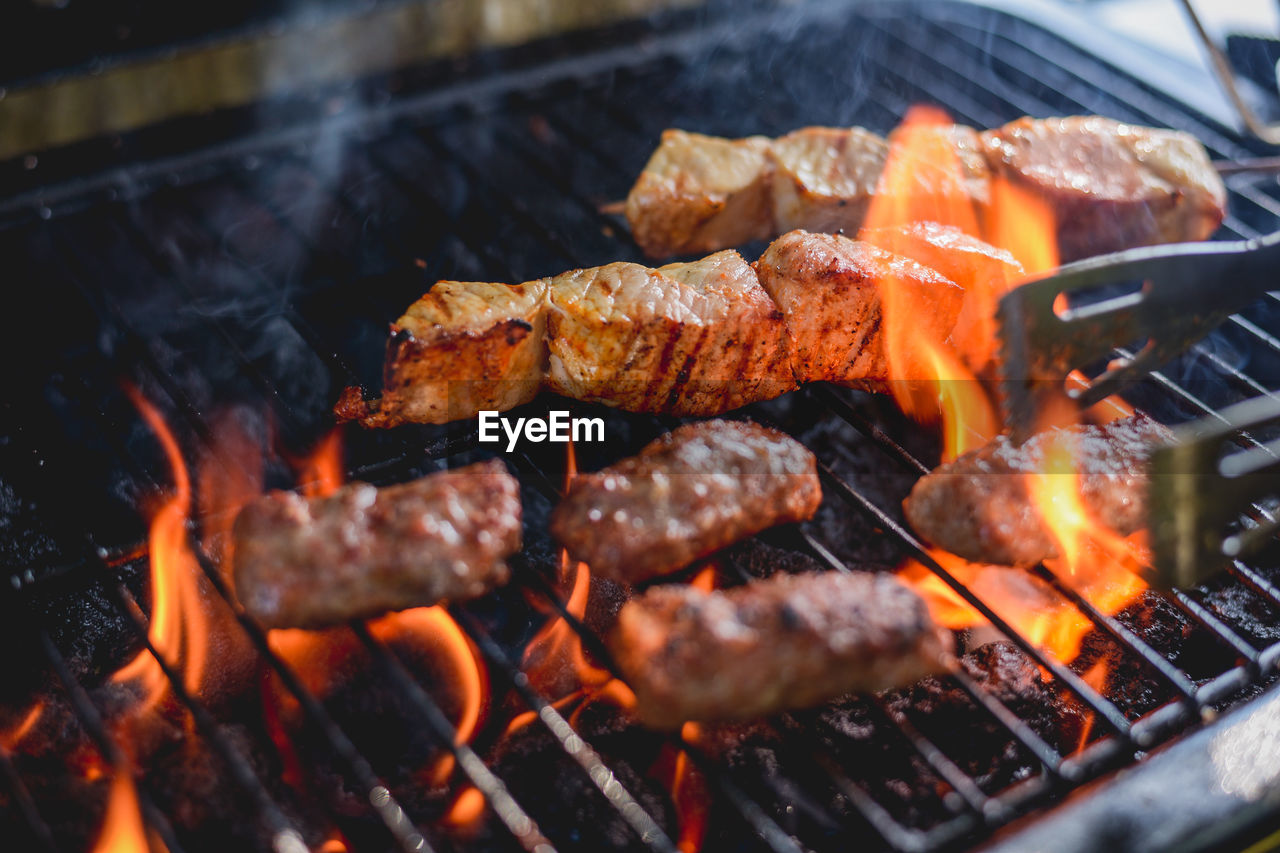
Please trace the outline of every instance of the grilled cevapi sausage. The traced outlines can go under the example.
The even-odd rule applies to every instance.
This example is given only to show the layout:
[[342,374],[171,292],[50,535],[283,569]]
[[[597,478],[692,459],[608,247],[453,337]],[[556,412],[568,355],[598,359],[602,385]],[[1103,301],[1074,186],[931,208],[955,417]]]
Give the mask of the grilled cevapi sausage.
[[268,628],[318,628],[407,608],[477,597],[506,582],[510,573],[503,559],[521,548],[521,503],[518,484],[500,461],[494,460],[432,474],[408,483],[379,488],[366,483],[350,483],[329,496],[308,499],[292,492],[274,491],[243,507],[236,519],[233,532],[235,590],[246,611]]
[[551,530],[573,558],[589,565],[593,574],[632,584],[677,570],[725,546],[777,524],[810,519],[822,501],[814,454],[788,435],[752,423],[714,420],[682,426],[650,443],[637,454],[600,471],[575,477],[551,518]]
[[1137,414],[1102,426],[1089,425],[1058,428],[1035,435],[1019,446],[1003,435],[920,478],[904,503],[905,514],[916,531],[931,543],[973,562],[1026,567],[1058,555],[1056,544],[1030,497],[1027,474],[1046,473],[1046,452],[1057,443],[1066,441],[1080,476],[1081,497],[1086,510],[1096,520],[1120,535],[1129,535],[1146,524],[1147,461],[1153,449],[1172,440],[1171,431],[1145,415]]
[[[990,214],[993,181],[1005,180],[1046,203],[1056,220],[1058,245],[1063,262],[1143,245],[1201,240],[1212,234],[1225,216],[1226,190],[1201,143],[1187,133],[1125,124],[1097,116],[1041,119],[1024,118],[983,133],[957,124],[937,127],[953,156],[936,170],[919,168],[906,191],[928,196],[944,174],[955,184],[955,170],[980,222]],[[713,251],[799,229],[855,234],[861,226],[879,183],[891,142],[863,129],[810,127],[773,139],[759,136],[730,140],[669,129],[632,188],[625,209],[635,239],[650,257]]]
[[657,728],[674,728],[685,722],[747,719],[786,710],[811,706],[849,692],[877,691],[908,684],[944,669],[953,646],[951,635],[932,621],[924,601],[897,580],[885,574],[824,572],[795,575],[782,574],[723,591],[704,591],[691,586],[670,584],[653,588],[624,605],[608,638],[609,648],[637,699],[637,713],[642,721]]

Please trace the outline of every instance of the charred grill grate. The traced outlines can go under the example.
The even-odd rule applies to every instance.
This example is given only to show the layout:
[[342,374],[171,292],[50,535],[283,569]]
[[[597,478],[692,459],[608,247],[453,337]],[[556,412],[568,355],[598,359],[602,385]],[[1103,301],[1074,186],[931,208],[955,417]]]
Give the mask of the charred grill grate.
[[[21,518],[33,519],[4,604],[6,629],[51,671],[80,728],[108,764],[120,766],[124,747],[93,690],[104,664],[67,629],[79,617],[118,627],[131,649],[147,645],[147,618],[140,602],[137,499],[164,490],[167,480],[116,381],[123,372],[164,405],[190,446],[207,449],[216,441],[209,406],[231,397],[269,405],[281,433],[294,440],[314,435],[338,386],[375,376],[384,324],[435,278],[521,280],[571,267],[639,256],[618,219],[599,213],[600,203],[623,196],[661,129],[676,124],[718,133],[781,132],[806,123],[857,123],[887,131],[915,101],[937,101],[962,121],[990,127],[1023,114],[1097,113],[1192,131],[1221,159],[1259,153],[1227,131],[1042,30],[997,13],[931,3],[910,16],[877,7],[766,10],[697,31],[660,32],[644,51],[603,53],[392,102],[326,128],[248,139],[233,152],[99,176],[60,193],[36,194],[4,207],[0,251],[62,330],[32,349],[22,334],[10,359],[51,365],[18,383],[0,453]],[[930,558],[871,480],[841,474],[839,460],[819,453],[828,505],[842,503],[872,531],[927,566],[1069,692],[1105,734],[1065,756],[994,692],[962,669],[948,677],[1026,758],[1026,777],[990,791],[909,718],[881,701],[867,711],[944,790],[936,816],[904,821],[857,771],[832,759],[814,726],[792,714],[781,719],[780,773],[734,773],[696,744],[668,736],[706,774],[728,847],[818,850],[869,828],[892,850],[932,850],[970,842],[1181,733],[1241,691],[1269,681],[1280,659],[1280,643],[1234,623],[1206,590],[1175,592],[1170,601],[1229,663],[1196,680],[1117,619],[1100,614],[1043,566],[1035,571],[1172,698],[1136,718],[1003,621],[979,596]],[[346,726],[268,644],[264,631],[234,607],[218,567],[195,548],[214,591],[209,608],[226,610],[290,696],[361,808],[281,801],[280,790],[251,756],[235,726],[163,668],[169,686],[247,817],[229,835],[283,851],[300,849],[307,832],[329,825],[376,849],[449,849],[453,841],[412,805],[399,802]],[[502,603],[452,607],[451,614],[482,654],[495,685],[509,688],[628,836],[622,846],[675,851],[671,831],[585,734],[528,681],[501,607],[517,606],[504,594]],[[1241,397],[1274,392],[1280,372],[1280,303],[1273,295],[1133,392],[1133,401],[1167,422],[1208,414]],[[491,763],[458,738],[436,690],[374,633],[355,625],[354,635],[430,741],[456,759],[456,774],[483,794],[504,845],[531,850],[576,847],[564,826],[541,826]],[[819,387],[793,394],[795,408],[764,406],[750,413],[802,433],[817,420],[844,421],[861,435],[882,466],[913,478],[928,467],[875,400]],[[456,460],[475,447],[473,431],[457,426],[351,436],[352,478],[389,482]],[[0,748],[0,774],[16,832],[34,848],[59,851],[69,845],[30,788],[23,755]],[[1243,175],[1233,177],[1228,236],[1253,237],[1280,219],[1278,185]],[[597,634],[569,613],[536,554],[518,564],[514,587],[569,624],[587,649],[607,661]],[[1224,580],[1274,621],[1280,592],[1264,571],[1237,562]],[[171,851],[199,848],[202,840],[183,837],[145,777],[139,791],[144,817]],[[553,500],[560,475],[548,455],[520,452],[509,456],[530,494]],[[843,572],[848,562],[815,526],[802,526],[783,543]],[[665,425],[651,418],[615,418],[636,444]],[[821,792],[835,792],[848,806],[843,813],[830,809]],[[744,580],[747,570],[726,558],[723,573]],[[58,493],[80,475],[84,494]]]

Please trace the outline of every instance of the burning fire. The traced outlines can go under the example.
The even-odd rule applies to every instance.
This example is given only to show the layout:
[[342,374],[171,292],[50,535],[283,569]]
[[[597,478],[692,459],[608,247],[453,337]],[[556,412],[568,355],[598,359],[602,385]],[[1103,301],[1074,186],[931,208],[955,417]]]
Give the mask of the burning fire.
[[[488,702],[487,669],[467,636],[443,607],[431,606],[392,613],[367,623],[370,634],[391,647],[425,653],[447,673],[446,681],[460,708],[453,723],[458,744],[470,742],[481,725]],[[273,651],[292,666],[310,691],[323,696],[353,659],[363,659],[364,652],[352,632],[342,628],[323,631],[280,629],[270,631],[267,639]],[[335,429],[318,442],[310,456],[294,460],[300,492],[309,497],[323,497],[336,491],[345,481],[340,430]],[[295,780],[302,779],[297,757],[280,723],[279,710],[294,708],[295,703],[279,689],[272,689],[267,707],[269,725]],[[416,774],[422,783],[430,788],[445,784],[454,771],[455,759],[447,753]]]
[[[199,693],[204,678],[211,626],[206,613],[204,579],[187,537],[187,522],[191,511],[192,489],[189,474],[177,442],[157,409],[134,387],[126,386],[127,393],[163,447],[175,484],[175,494],[164,501],[152,519],[149,538],[151,605],[149,639],[157,651],[171,664],[182,668],[184,688],[193,693]],[[168,694],[164,673],[149,651],[145,649],[112,676],[113,682],[138,685],[143,690],[142,710],[151,710]]]
[[[964,182],[965,171],[950,138],[941,128],[951,120],[938,109],[914,108],[891,138],[885,172],[868,215],[866,228],[887,229],[926,219],[952,225],[1012,254],[1030,275],[1058,266],[1055,215],[1046,203],[1017,186],[997,178],[990,186],[989,204],[978,211]],[[884,313],[886,350],[892,375],[906,381],[892,382],[894,395],[905,412],[922,421],[942,420],[944,462],[991,440],[1000,429],[995,405],[964,363],[979,364],[995,351],[995,307],[1000,296],[1017,281],[958,281],[965,290],[965,312],[971,327],[958,330],[950,341],[929,338],[915,319],[931,308],[899,280],[878,281]],[[1143,563],[1139,541],[1117,537],[1086,512],[1070,431],[1060,430],[1046,455],[1044,471],[1027,477],[1027,490],[1062,556],[1045,564],[1101,611],[1112,614],[1133,600],[1146,586],[1132,570]],[[946,552],[932,551],[931,557],[976,593],[999,616],[1061,662],[1073,660],[1092,622],[1044,583],[1018,570],[971,564]],[[986,621],[940,579],[915,562],[901,568],[900,577],[924,596],[937,622],[955,629],[981,624]],[[1104,422],[1133,413],[1124,402],[1112,399],[1095,406],[1091,415]],[[1074,412],[1043,413],[1042,428],[1063,427],[1074,423]],[[920,190],[920,175],[929,175],[927,193]]]
[[165,850],[164,846],[158,843],[153,847],[142,817],[135,787],[128,769],[120,766],[116,771],[111,784],[105,820],[92,853],[150,853],[154,850]]

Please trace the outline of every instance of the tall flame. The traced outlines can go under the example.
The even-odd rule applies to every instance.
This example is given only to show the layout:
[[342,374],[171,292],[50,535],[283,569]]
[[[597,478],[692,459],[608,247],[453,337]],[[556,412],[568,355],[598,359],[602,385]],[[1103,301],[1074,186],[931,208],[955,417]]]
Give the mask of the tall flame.
[[[209,623],[203,600],[204,579],[188,539],[186,527],[191,508],[192,487],[186,466],[177,442],[157,409],[132,386],[126,386],[127,393],[161,444],[169,463],[175,486],[174,495],[164,501],[152,519],[149,537],[151,596],[150,641],[167,662],[182,669],[184,687],[195,694],[199,692],[207,663]],[[167,693],[165,678],[157,660],[145,649],[112,676],[112,682],[138,684],[143,691],[142,708],[147,711],[160,702]]]
[[[980,211],[975,211],[953,143],[941,127],[950,121],[940,110],[913,109],[893,136],[885,173],[868,218],[868,227],[882,229],[928,218],[954,225],[1012,254],[1029,276],[1055,268],[1059,262],[1054,212],[1046,202],[1017,185],[996,176],[989,185],[989,197]],[[1047,449],[1044,471],[1026,476],[1029,496],[1062,556],[1046,564],[1098,609],[1112,614],[1133,600],[1145,586],[1131,569],[1143,562],[1139,536],[1126,540],[1111,533],[1087,513],[1070,432],[1063,429]],[[913,313],[929,307],[912,304],[910,291],[891,280],[880,284],[886,327],[887,352],[895,375],[913,378],[912,365],[925,365],[926,380],[893,385],[902,409],[922,420],[930,419],[932,401],[944,422],[944,461],[988,441],[999,427],[992,404],[947,344],[921,335]],[[997,615],[1061,662],[1076,658],[1084,635],[1095,627],[1084,614],[1040,581],[1021,571],[972,564],[940,550],[930,556],[976,593]],[[917,563],[908,563],[899,576],[923,595],[937,621],[955,629],[986,621],[940,579]],[[965,343],[967,354],[995,352],[995,307],[1000,294],[1018,282],[959,281],[966,292],[965,313],[972,318],[968,332],[980,338]],[[1090,416],[1104,422],[1133,413],[1123,401],[1111,398],[1091,409]],[[1074,424],[1074,414],[1045,412],[1042,428]],[[930,194],[918,191],[919,174],[933,175]],[[1082,386],[1085,377],[1075,373],[1069,380]]]
[[[894,396],[903,411],[920,421],[942,420],[945,461],[989,440],[998,430],[996,411],[979,383],[947,342],[922,331],[918,318],[934,311],[921,294],[891,274],[876,283],[881,300],[885,348]],[[904,248],[895,248],[892,229],[918,221],[933,221],[954,226],[977,237],[979,229],[978,217],[959,156],[947,129],[950,119],[938,109],[913,108],[892,136],[884,171],[868,212],[864,229],[881,232],[875,242],[887,249],[908,255]],[[956,282],[966,289],[966,300],[989,299],[989,281]],[[922,178],[928,191],[922,191]]]

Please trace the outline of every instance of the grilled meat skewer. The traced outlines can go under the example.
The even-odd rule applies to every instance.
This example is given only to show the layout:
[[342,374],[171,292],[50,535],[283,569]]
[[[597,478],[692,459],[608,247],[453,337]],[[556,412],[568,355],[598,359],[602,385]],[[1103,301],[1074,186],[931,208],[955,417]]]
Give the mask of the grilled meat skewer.
[[[1143,245],[1206,239],[1225,216],[1225,188],[1201,144],[1187,133],[1125,124],[1097,116],[1039,119],[1024,118],[982,133],[960,125],[938,127],[954,157],[935,171],[919,169],[910,192],[927,196],[958,176],[980,222],[990,213],[993,180],[1005,180],[1043,201],[1056,217],[1058,242],[1063,262]],[[891,143],[861,128],[805,128],[773,140],[761,136],[732,141],[669,129],[628,195],[625,210],[634,237],[651,258],[717,250],[755,239],[767,239],[793,229],[854,234],[862,224],[880,179]]]
[[795,232],[780,239],[753,268],[732,250],[654,269],[631,263],[616,263],[516,285],[443,282],[417,302],[391,327],[381,399],[364,400],[358,388],[347,388],[334,409],[340,420],[357,420],[368,427],[389,427],[408,422],[442,423],[527,402],[541,386],[571,397],[634,411],[705,417],[782,395],[807,381],[828,381],[851,386],[877,385],[889,378],[880,336],[881,298],[875,283],[893,278],[930,306],[922,321],[944,339],[961,311],[965,292],[952,281],[917,262],[840,236]]
[[247,612],[268,628],[319,628],[402,609],[477,597],[506,582],[510,573],[503,559],[521,548],[521,505],[518,483],[498,460],[435,473],[408,483],[379,488],[366,483],[350,483],[329,496],[309,499],[292,492],[274,491],[245,506],[236,518],[233,535],[235,589]]
[[677,570],[727,545],[775,525],[811,518],[822,500],[814,454],[786,434],[751,423],[715,420],[682,426],[650,443],[639,454],[595,473],[577,476],[551,517],[551,531],[573,558],[588,564],[595,575],[633,584]]
[[1003,435],[920,478],[903,504],[906,517],[916,531],[928,541],[971,562],[1027,567],[1058,555],[1057,547],[1035,507],[1028,490],[1027,474],[1046,473],[1045,452],[1066,435],[1080,477],[1082,502],[1092,518],[1124,537],[1145,525],[1148,476],[1145,463],[1154,448],[1173,439],[1168,429],[1143,414],[1137,414],[1102,426],[1074,426],[1041,432],[1019,446]]
[[727,590],[707,592],[683,584],[655,587],[624,605],[607,643],[637,701],[637,713],[644,723],[659,728],[675,728],[684,722],[746,719],[813,705],[851,691],[876,691],[904,685],[944,669],[953,646],[951,635],[934,624],[922,599],[895,579],[883,574],[814,573],[797,575],[782,574]]

